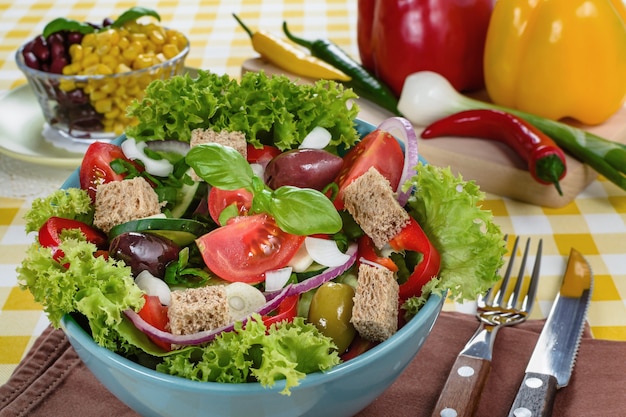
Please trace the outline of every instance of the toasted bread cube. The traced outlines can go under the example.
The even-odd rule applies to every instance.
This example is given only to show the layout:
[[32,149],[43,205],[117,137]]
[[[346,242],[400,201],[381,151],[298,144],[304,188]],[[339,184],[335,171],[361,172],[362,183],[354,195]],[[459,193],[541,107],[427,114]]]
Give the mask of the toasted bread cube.
[[[225,130],[219,132],[209,129],[194,129],[191,134],[190,145],[192,147],[206,143],[215,143],[233,148],[239,152],[245,158],[247,158],[247,143],[244,132],[229,132]],[[191,172],[191,177],[196,181],[202,181],[192,169]]]
[[385,268],[361,264],[358,271],[358,285],[355,292],[351,322],[362,337],[368,340],[381,342],[389,338],[397,331],[398,321],[399,286],[392,271]]
[[102,184],[97,187],[95,201],[94,226],[108,233],[113,226],[133,220],[160,214],[162,205],[159,201],[156,193],[147,181],[141,177],[137,177],[129,180],[115,181]]
[[190,334],[213,329],[225,326],[229,323],[229,311],[226,291],[224,286],[217,285],[203,287],[172,291],[171,296],[171,302],[168,309],[169,327],[171,333],[177,335]]
[[344,189],[344,201],[345,207],[357,223],[372,240],[376,247],[380,249],[384,246],[404,228],[410,221],[410,216],[400,205],[395,198],[394,193],[388,180],[372,166],[368,171],[356,179]]

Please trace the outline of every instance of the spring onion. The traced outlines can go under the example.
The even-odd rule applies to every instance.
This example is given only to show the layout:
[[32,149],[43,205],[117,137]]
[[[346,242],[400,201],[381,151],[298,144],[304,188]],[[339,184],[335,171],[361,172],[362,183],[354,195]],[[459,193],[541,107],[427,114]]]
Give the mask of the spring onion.
[[524,112],[473,99],[458,93],[444,77],[437,73],[428,71],[423,71],[409,75],[406,79],[400,98],[398,107],[401,113],[415,125],[426,126],[438,120],[461,111],[473,109],[498,109],[510,113],[523,119],[532,124],[549,136],[562,148],[580,161],[589,165],[597,172],[602,175],[622,189],[626,190],[626,145],[614,142],[572,126]]

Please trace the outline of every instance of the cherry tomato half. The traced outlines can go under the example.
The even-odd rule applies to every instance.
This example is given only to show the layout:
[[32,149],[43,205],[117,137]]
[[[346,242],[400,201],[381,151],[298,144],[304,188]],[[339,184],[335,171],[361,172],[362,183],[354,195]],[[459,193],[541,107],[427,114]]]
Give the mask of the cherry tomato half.
[[213,186],[209,192],[208,201],[208,208],[210,216],[217,225],[221,224],[219,221],[219,217],[221,213],[225,208],[234,204],[236,206],[238,215],[246,215],[251,207],[253,196],[251,192],[245,189],[231,190],[224,190]]
[[390,183],[394,191],[397,189],[402,173],[404,162],[404,155],[400,145],[392,134],[377,129],[368,134],[343,157],[343,165],[335,181],[339,188],[336,198],[334,200],[335,207],[339,210],[344,208],[343,196],[344,190],[349,184],[366,172],[372,167],[376,168]]
[[79,175],[80,187],[87,191],[92,200],[95,201],[96,188],[101,184],[113,181],[118,181],[124,179],[125,174],[118,174],[111,168],[110,163],[114,160],[119,158],[132,163],[129,159],[126,158],[122,150],[119,146],[113,144],[100,142],[94,142],[88,148],[81,164]]
[[303,243],[305,237],[286,233],[277,226],[273,217],[263,213],[249,216],[243,216],[232,218],[225,226],[219,227],[197,239],[196,243],[208,268],[222,279],[233,282],[244,282],[252,284],[262,282],[265,278],[266,271],[282,268],[288,263]]
[[269,145],[264,145],[260,148],[256,148],[256,147],[248,143],[247,146],[247,161],[250,163],[257,163],[263,165],[267,164],[270,160],[282,153],[277,147]]

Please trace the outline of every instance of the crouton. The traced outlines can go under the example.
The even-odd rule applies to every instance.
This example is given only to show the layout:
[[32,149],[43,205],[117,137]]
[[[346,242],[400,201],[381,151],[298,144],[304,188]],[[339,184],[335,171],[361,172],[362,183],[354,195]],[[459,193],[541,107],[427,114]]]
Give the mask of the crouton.
[[389,338],[397,331],[398,323],[398,310],[399,286],[392,271],[384,268],[361,264],[358,271],[358,283],[355,293],[351,321],[360,336],[368,340],[381,342]]
[[[245,157],[247,159],[247,143],[244,132],[229,132],[223,129],[221,132],[217,132],[210,129],[194,129],[191,133],[190,146],[192,147],[200,144],[209,143],[215,143],[233,148]],[[201,180],[193,170],[191,170],[191,176],[196,182]]]
[[362,229],[372,240],[377,248],[381,249],[410,222],[410,216],[400,205],[395,198],[394,193],[388,180],[372,166],[368,171],[356,179],[344,189],[344,201],[345,207]]
[[99,185],[96,190],[95,205],[94,226],[108,233],[113,226],[133,220],[154,215],[161,213],[162,204],[159,203],[158,196],[148,182],[143,177],[137,177],[129,180],[113,181]]
[[179,335],[189,334],[214,329],[225,326],[229,323],[229,312],[228,301],[225,286],[218,285],[195,288],[190,288],[183,290],[176,290],[171,292],[171,302],[168,309],[169,329],[172,334]]

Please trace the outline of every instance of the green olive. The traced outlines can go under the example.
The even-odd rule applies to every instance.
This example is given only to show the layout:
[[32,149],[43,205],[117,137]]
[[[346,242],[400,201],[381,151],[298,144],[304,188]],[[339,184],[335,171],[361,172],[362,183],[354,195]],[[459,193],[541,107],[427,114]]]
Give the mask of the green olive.
[[337,346],[339,353],[343,353],[349,346],[356,334],[356,330],[350,321],[352,313],[354,292],[354,288],[347,284],[332,282],[328,282],[321,285],[312,298],[308,316],[308,321],[315,325],[324,335],[331,338]]

